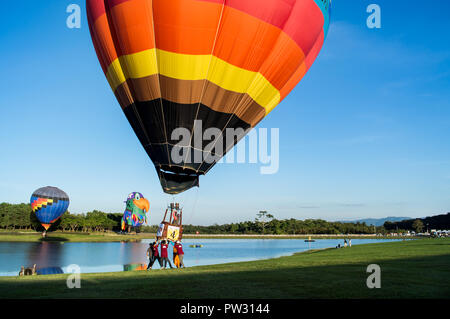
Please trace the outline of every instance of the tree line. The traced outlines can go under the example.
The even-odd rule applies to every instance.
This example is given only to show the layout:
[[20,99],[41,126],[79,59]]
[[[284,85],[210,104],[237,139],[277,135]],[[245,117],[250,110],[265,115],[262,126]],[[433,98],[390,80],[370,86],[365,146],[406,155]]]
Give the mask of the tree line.
[[389,231],[396,231],[396,229],[403,229],[412,230],[418,233],[429,231],[432,229],[441,230],[450,230],[450,213],[446,214],[437,215],[424,218],[411,219],[395,222],[390,222],[388,221],[383,224],[384,228]]
[[[255,220],[229,224],[205,226],[189,225],[183,225],[183,232],[194,234],[198,232],[204,234],[308,234],[368,234],[376,232],[381,233],[385,232],[384,228],[371,226],[359,222],[355,223],[329,222],[324,220],[316,219],[299,220],[293,219],[280,220],[274,219],[272,215],[265,212],[260,212]],[[116,231],[120,230],[122,213],[107,213],[96,210],[83,214],[73,214],[67,212],[57,221],[51,225],[50,231],[58,230],[76,232],[93,232]],[[29,230],[42,231],[42,226],[31,209],[29,204],[18,204],[0,203],[0,228],[10,230]],[[154,233],[158,230],[158,225],[152,225],[150,226],[143,226],[136,231]]]
[[386,233],[383,227],[376,227],[357,222],[357,223],[330,222],[319,219],[308,219],[304,220],[290,219],[281,220],[273,219],[265,223],[258,221],[249,221],[220,225],[216,224],[209,226],[205,226],[183,225],[183,233],[196,233],[196,231],[203,234],[262,234],[277,235],[284,234],[291,235],[314,234],[361,234]]
[[[421,219],[422,225],[415,219],[392,223],[387,221],[383,226],[373,226],[358,222],[331,222],[320,219],[308,219],[304,220],[290,219],[279,220],[265,211],[260,211],[254,220],[228,224],[204,226],[192,225],[183,225],[183,233],[188,234],[194,234],[198,232],[202,234],[288,234],[296,235],[309,234],[385,234],[393,231],[398,232],[415,231],[423,229],[425,224],[428,228],[445,229],[450,229],[450,213]],[[58,230],[76,232],[94,232],[119,231],[123,213],[107,213],[95,210],[84,214],[73,214],[67,212],[51,226],[50,231]],[[10,230],[16,229],[42,231],[43,228],[28,204],[18,204],[0,203],[0,228]],[[138,227],[137,232],[156,233],[158,225]]]
[[[113,230],[120,229],[120,222],[123,214],[118,213],[106,213],[95,210],[84,214],[72,214],[69,212],[64,213],[61,218],[54,223],[49,230],[76,231],[87,232]],[[18,204],[0,203],[0,228],[8,230],[33,230],[40,231],[43,229],[40,222],[36,217],[35,213],[33,213],[29,204]]]

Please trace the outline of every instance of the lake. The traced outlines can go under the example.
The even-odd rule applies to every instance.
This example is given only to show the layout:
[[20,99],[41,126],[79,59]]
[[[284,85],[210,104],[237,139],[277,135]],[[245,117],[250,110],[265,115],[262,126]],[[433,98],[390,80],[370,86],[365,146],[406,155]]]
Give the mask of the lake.
[[[148,263],[146,256],[146,250],[152,240],[148,239],[140,242],[67,242],[63,243],[55,242],[41,242],[37,243],[23,242],[0,242],[0,276],[17,276],[21,266],[30,267],[37,263],[37,268],[60,267],[65,273],[68,265],[75,264],[79,266],[82,273],[124,271],[124,264],[137,263]],[[301,239],[183,239],[184,263],[187,267],[245,261],[251,261],[290,255],[294,253],[314,249],[335,247],[339,244],[343,245],[344,239],[318,239],[310,244]],[[352,245],[393,241],[397,239],[352,239]],[[172,263],[172,247],[170,245],[169,256]],[[204,245],[200,248],[193,248],[188,245]],[[159,268],[157,261],[153,268]]]

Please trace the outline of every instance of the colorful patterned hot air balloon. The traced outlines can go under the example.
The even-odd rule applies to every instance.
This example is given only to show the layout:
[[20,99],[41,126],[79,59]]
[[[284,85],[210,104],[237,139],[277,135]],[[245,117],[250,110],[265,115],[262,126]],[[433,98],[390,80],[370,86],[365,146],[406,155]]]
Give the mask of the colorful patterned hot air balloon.
[[46,187],[40,188],[33,193],[30,200],[32,210],[36,215],[36,216],[46,230],[57,220],[66,212],[69,206],[69,198],[67,194],[63,191],[55,187],[48,186]]
[[[198,185],[198,177],[209,171],[217,161],[282,101],[307,72],[321,49],[328,30],[330,15],[330,0],[87,0],[87,15],[94,47],[105,75],[130,124],[155,166],[164,191],[173,195]],[[179,136],[171,134],[178,128],[185,128],[194,134],[198,131],[201,136],[210,128],[219,128],[222,143],[212,143],[206,138],[197,143],[195,138],[180,142]],[[183,154],[182,158],[175,160],[173,151]],[[228,129],[234,129],[234,134],[227,135]]]
[[125,230],[126,226],[140,227],[146,220],[146,214],[149,210],[149,202],[142,194],[137,192],[129,193],[126,203],[126,208],[123,216],[121,222],[121,229]]

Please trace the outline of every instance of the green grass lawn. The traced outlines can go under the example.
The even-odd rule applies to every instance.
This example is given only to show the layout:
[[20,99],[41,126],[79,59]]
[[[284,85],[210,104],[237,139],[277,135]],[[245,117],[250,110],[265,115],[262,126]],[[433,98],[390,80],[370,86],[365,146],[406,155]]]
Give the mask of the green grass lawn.
[[[321,250],[296,254],[292,256],[266,260],[197,267],[182,269],[90,274],[81,274],[81,289],[68,289],[66,285],[67,274],[61,275],[18,277],[0,277],[0,298],[284,298],[450,298],[450,239],[424,239],[420,240],[358,245],[348,248]],[[369,289],[366,285],[367,274],[366,269],[369,264],[378,264],[381,268],[381,289]]]

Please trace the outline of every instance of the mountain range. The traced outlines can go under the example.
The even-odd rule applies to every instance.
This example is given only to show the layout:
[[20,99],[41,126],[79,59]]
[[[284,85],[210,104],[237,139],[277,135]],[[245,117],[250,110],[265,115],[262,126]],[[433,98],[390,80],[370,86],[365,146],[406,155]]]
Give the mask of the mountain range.
[[398,217],[390,216],[392,217],[380,218],[369,218],[356,220],[348,221],[342,221],[345,222],[355,223],[358,222],[363,223],[363,221],[367,225],[379,226],[383,226],[386,221],[395,222],[412,219],[411,217]]

